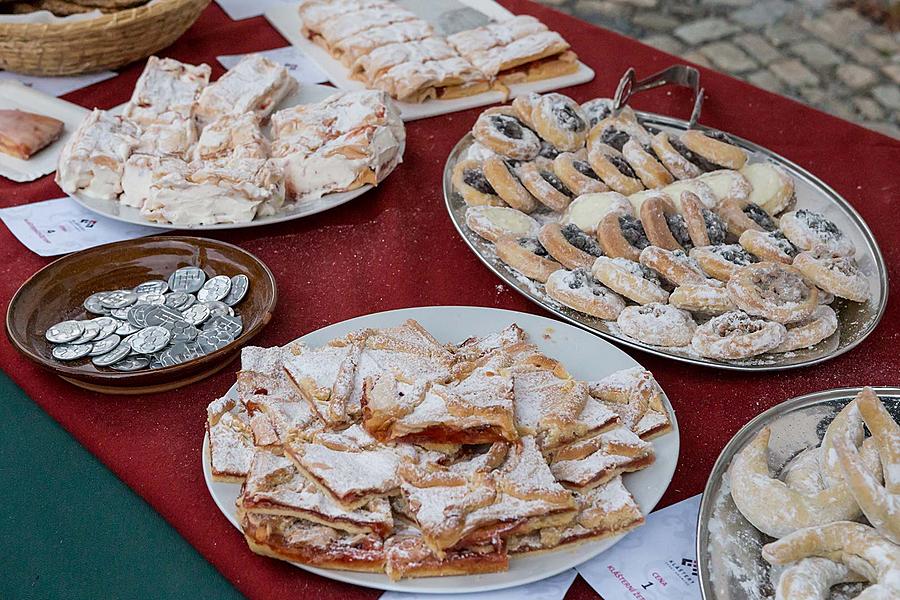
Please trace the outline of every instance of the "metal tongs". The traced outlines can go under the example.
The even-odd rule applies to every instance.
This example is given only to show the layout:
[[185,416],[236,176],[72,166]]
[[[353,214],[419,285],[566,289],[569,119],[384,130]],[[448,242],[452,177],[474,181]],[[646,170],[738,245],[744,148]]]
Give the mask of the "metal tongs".
[[620,80],[613,100],[612,115],[618,115],[632,96],[643,91],[671,84],[689,88],[693,91],[694,102],[692,111],[689,121],[690,128],[694,128],[699,118],[704,98],[704,89],[700,87],[700,73],[696,68],[686,65],[675,65],[639,81],[636,81],[635,68],[629,68]]

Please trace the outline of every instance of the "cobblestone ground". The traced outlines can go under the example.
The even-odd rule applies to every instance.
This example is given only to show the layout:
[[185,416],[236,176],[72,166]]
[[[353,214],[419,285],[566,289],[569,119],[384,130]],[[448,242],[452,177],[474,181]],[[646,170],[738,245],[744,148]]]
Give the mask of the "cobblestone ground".
[[900,139],[900,35],[862,17],[850,9],[839,9],[829,0],[538,0],[582,19],[614,30],[691,61],[739,77],[768,90],[792,97],[817,108]]

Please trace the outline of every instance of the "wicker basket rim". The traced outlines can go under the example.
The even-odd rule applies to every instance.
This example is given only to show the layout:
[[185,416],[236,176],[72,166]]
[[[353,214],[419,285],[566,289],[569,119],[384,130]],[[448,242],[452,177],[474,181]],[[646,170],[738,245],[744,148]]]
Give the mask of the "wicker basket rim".
[[101,15],[95,18],[78,20],[70,23],[61,22],[55,23],[20,23],[0,22],[0,33],[7,32],[14,33],[18,36],[29,33],[44,35],[56,33],[77,33],[81,30],[89,31],[104,27],[111,27],[119,24],[122,20],[133,21],[177,10],[186,5],[195,4],[199,2],[208,2],[208,0],[158,0],[155,4],[147,4],[110,13]]

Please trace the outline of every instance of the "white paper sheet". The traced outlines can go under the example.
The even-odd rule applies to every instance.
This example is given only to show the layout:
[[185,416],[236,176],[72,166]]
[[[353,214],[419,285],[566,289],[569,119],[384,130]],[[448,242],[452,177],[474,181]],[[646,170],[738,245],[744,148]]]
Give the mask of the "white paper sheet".
[[574,569],[568,569],[558,575],[526,585],[500,590],[485,592],[454,594],[434,594],[408,593],[388,591],[383,593],[378,600],[519,600],[527,598],[529,600],[562,600],[566,594],[577,574]]
[[164,233],[163,230],[120,222],[102,216],[83,208],[69,197],[32,203],[0,210],[0,218],[18,240],[33,252],[41,256],[56,256],[112,242]]
[[696,557],[696,530],[701,494],[650,514],[645,524],[631,533],[616,545],[593,559],[575,567],[580,575],[606,600],[701,600],[701,594],[698,579]]
[[[321,83],[328,81],[328,76],[315,62],[293,46],[289,46],[256,53],[284,66],[298,82],[310,84]],[[231,55],[218,56],[217,60],[227,69],[233,68],[247,54]]]
[[261,15],[268,9],[277,4],[285,3],[294,0],[216,0],[217,3],[232,20],[241,20],[252,17]]
[[77,76],[49,77],[42,77],[26,75],[7,71],[0,71],[0,80],[14,80],[43,93],[57,97],[71,92],[117,76],[117,72],[105,71]]

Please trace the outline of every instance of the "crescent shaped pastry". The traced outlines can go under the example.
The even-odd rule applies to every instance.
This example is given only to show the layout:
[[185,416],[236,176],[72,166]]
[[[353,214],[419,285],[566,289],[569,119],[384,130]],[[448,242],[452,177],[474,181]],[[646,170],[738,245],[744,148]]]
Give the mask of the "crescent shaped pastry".
[[810,557],[802,560],[784,570],[779,578],[775,594],[775,600],[827,600],[830,596],[832,586],[843,583],[863,580],[860,576],[851,570],[847,565],[824,558]]

